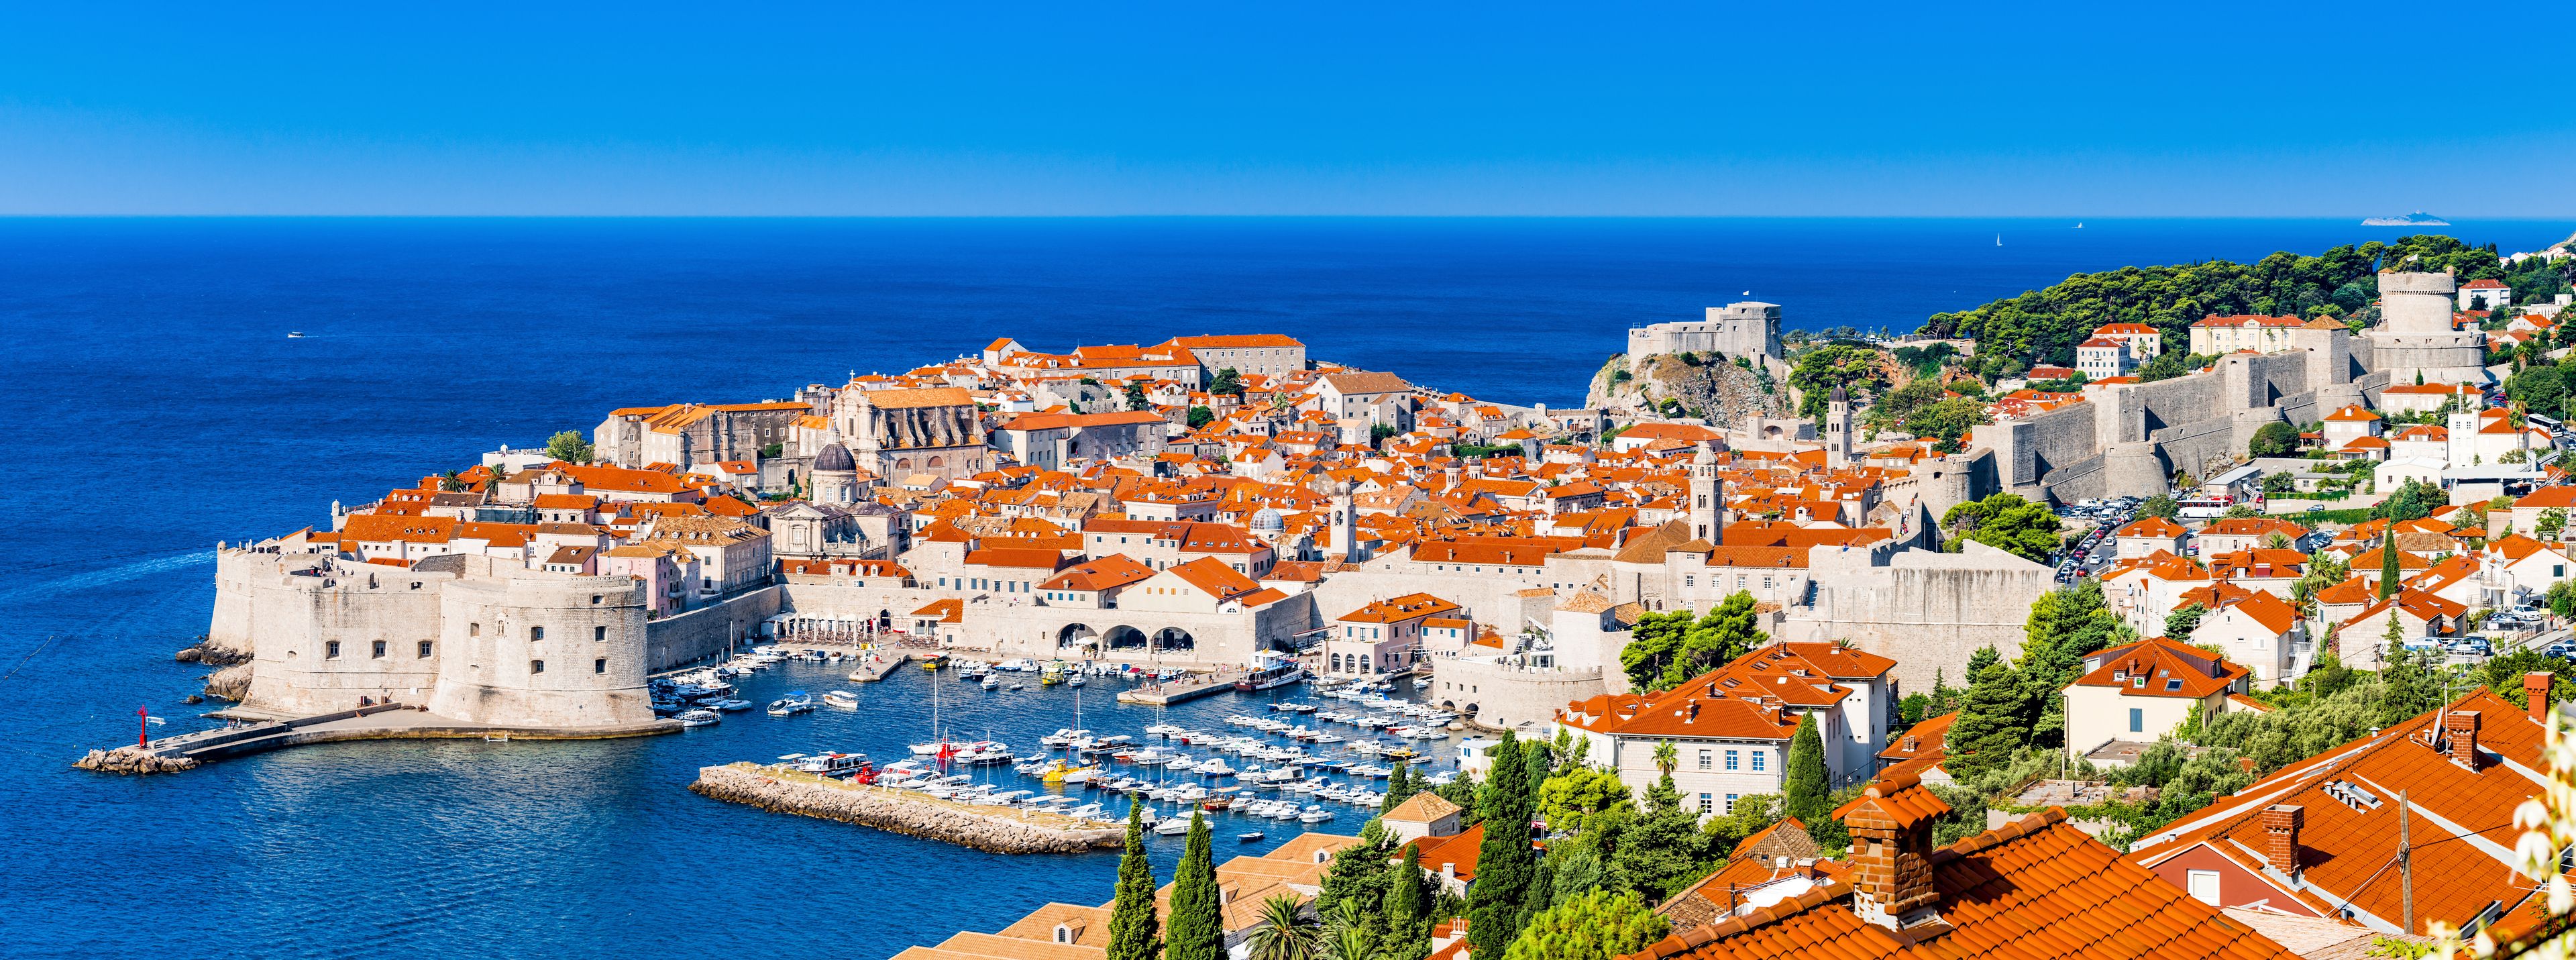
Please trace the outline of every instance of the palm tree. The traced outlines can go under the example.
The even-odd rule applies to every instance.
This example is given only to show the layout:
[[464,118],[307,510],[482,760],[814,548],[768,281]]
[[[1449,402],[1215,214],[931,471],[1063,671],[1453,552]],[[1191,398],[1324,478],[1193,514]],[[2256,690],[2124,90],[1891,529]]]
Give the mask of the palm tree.
[[1322,941],[1319,931],[1299,900],[1283,893],[1269,898],[1261,906],[1258,923],[1250,935],[1250,955],[1253,960],[1316,960]]
[[1377,939],[1355,901],[1346,898],[1339,903],[1325,924],[1318,954],[1319,960],[1375,960],[1378,955]]
[[1669,776],[1678,765],[1678,751],[1671,741],[1660,741],[1653,751],[1653,760],[1661,775]]

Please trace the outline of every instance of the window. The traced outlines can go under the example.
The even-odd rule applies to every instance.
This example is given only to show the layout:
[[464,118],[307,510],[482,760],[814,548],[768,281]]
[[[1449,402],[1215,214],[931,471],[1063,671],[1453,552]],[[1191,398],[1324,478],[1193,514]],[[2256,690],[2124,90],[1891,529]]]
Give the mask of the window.
[[607,662],[605,658],[594,659],[594,674],[604,674]]
[[1732,813],[1732,808],[1736,805],[1738,798],[1738,794],[1729,794],[1725,795],[1725,811]]
[[531,642],[536,642],[544,640],[544,628],[541,626],[530,627],[530,634],[529,638]]
[[429,658],[433,652],[433,642],[424,640],[418,642],[418,649],[417,656],[424,659]]
[[532,660],[530,663],[530,674],[542,674],[545,670],[545,662],[542,660]]
[[602,603],[605,595],[592,595],[590,602],[594,605],[598,605]]
[[1698,768],[1703,770],[1712,769],[1712,751],[1703,749],[1698,752]]
[[1739,769],[1739,751],[1730,749],[1725,752],[1725,769],[1729,771],[1734,771]]
[[1761,772],[1765,770],[1766,764],[1766,751],[1757,749],[1750,752],[1751,770],[1755,772]]
[[2187,875],[2187,892],[2194,898],[2214,906],[2220,905],[2220,877],[2217,870],[2188,870]]
[[1714,803],[1712,794],[1704,792],[1698,795],[1698,812],[1705,814],[1714,812]]
[[2180,678],[2168,679],[2166,685],[2166,690],[2169,692],[2181,691],[2184,682]]
[[338,658],[341,654],[341,643],[338,641],[328,641],[326,644],[326,658]]
[[2128,712],[2128,728],[2130,732],[2136,733],[2143,732],[2143,710],[2139,708],[2130,708]]
[[594,641],[605,641],[608,636],[608,627],[604,626],[594,626]]
[[469,623],[469,637],[480,636],[480,623]]
[[372,650],[371,657],[379,659],[383,658],[387,655],[388,643],[382,640],[378,640],[372,642]]

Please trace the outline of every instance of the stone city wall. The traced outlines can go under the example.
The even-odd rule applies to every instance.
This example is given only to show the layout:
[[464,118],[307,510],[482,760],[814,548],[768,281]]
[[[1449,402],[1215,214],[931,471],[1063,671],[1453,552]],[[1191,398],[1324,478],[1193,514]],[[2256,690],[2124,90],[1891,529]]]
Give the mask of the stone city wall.
[[1484,660],[1444,658],[1433,660],[1433,686],[1423,692],[1423,701],[1461,712],[1473,726],[1500,731],[1531,723],[1543,727],[1553,722],[1556,711],[1570,703],[1606,693],[1603,668],[1522,668]]
[[1885,566],[1868,566],[1867,554],[1838,555],[1820,551],[1810,557],[1817,581],[1812,603],[1787,609],[1782,639],[1801,641],[1852,641],[1864,650],[1897,660],[1892,676],[1907,689],[1930,690],[1937,669],[1959,687],[1967,659],[1978,647],[1993,646],[2007,662],[2018,654],[2032,602],[2054,587],[2051,569],[1973,542],[1959,555],[1913,551],[1897,555]]
[[645,653],[648,672],[660,673],[719,656],[761,636],[761,623],[780,610],[782,586],[769,586],[743,593],[716,604],[679,614],[651,620],[645,624]]

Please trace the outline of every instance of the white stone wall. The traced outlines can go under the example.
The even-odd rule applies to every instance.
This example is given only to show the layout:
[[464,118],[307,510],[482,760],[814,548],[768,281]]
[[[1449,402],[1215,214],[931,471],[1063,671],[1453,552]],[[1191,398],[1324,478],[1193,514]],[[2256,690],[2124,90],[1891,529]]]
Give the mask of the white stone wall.
[[431,713],[464,721],[526,726],[587,727],[642,723],[653,719],[644,684],[647,675],[645,601],[640,583],[628,577],[500,577],[466,577],[449,585],[440,608],[441,678],[429,702]]

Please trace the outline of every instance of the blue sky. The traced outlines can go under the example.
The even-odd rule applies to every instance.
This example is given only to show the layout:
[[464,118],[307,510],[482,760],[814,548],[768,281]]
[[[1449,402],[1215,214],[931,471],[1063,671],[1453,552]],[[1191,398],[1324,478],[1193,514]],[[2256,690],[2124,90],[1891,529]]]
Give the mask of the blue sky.
[[[2057,4],[2014,7],[1937,4],[1115,4],[691,5],[20,5],[0,9],[0,214],[499,214],[980,215],[1134,214],[2352,216],[2423,209],[2455,218],[2576,216],[2576,110],[2567,109],[2565,54],[2461,56],[2465,25],[2422,5]],[[2506,38],[2567,37],[2576,16],[2561,4],[2480,6],[2474,19]]]

